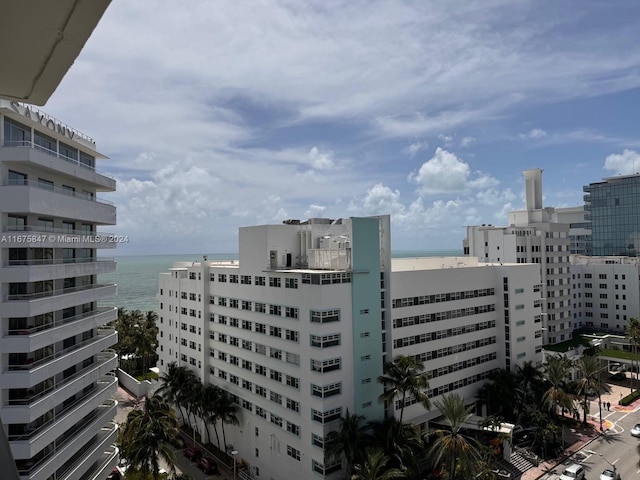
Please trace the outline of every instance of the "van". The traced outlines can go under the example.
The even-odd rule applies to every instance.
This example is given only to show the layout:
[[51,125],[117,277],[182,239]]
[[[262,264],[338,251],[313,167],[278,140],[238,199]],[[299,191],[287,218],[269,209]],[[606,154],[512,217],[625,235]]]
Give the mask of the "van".
[[578,464],[572,464],[564,470],[562,474],[559,478],[559,480],[584,480],[585,476],[584,470],[582,466]]

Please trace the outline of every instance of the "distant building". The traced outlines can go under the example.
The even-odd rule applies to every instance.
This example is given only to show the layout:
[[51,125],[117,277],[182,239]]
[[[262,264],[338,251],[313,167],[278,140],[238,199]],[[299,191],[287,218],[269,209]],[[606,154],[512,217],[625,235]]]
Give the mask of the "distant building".
[[596,330],[619,333],[626,332],[629,318],[640,318],[640,257],[604,257],[572,256],[571,260],[572,284],[572,312],[576,328],[585,328],[589,330]]
[[565,216],[552,207],[542,208],[542,169],[524,170],[526,189],[526,210],[509,212],[508,227],[500,227],[491,225],[471,226],[467,227],[467,236],[462,243],[465,254],[487,262],[502,263],[506,262],[519,264],[532,263],[538,264],[540,269],[540,285],[541,295],[538,301],[542,309],[544,343],[557,343],[571,339],[574,327],[571,315],[570,268],[570,223],[560,223]]
[[[96,192],[115,191],[115,180],[96,171],[96,161],[105,157],[99,153],[93,140],[41,111],[12,101],[0,100],[0,287],[0,418],[21,480],[103,480],[117,462],[117,426],[112,423],[116,410],[115,394],[118,380],[111,373],[116,367],[116,354],[109,350],[117,341],[117,332],[106,324],[117,318],[117,309],[98,307],[98,301],[114,297],[116,290],[115,284],[98,284],[97,275],[115,271],[115,260],[96,256],[99,248],[115,248],[115,241],[96,235],[98,226],[116,224],[116,209],[112,204],[96,197]],[[11,466],[3,460],[3,469]]]
[[627,256],[636,257],[640,251],[640,174],[630,175],[606,178],[601,182],[592,183],[582,188],[585,193],[585,210],[591,223],[592,239],[592,256]]
[[[240,408],[240,426],[227,426],[227,448],[239,450],[239,459],[248,462],[252,474],[261,478],[337,478],[344,475],[341,462],[325,458],[324,445],[328,432],[338,429],[338,420],[348,411],[374,421],[388,414],[400,415],[400,399],[387,406],[377,400],[384,388],[376,379],[383,373],[383,363],[403,354],[421,358],[430,377],[429,395],[433,401],[449,391],[459,393],[471,403],[491,371],[528,362],[541,363],[542,322],[538,265],[488,264],[469,257],[391,259],[389,216],[363,218],[315,219],[241,228],[239,234],[239,262],[198,261],[177,263],[159,278],[159,367],[163,372],[171,361],[192,369],[205,384],[212,383],[226,389]],[[403,419],[422,425],[440,414],[436,411],[427,411],[408,397]]]

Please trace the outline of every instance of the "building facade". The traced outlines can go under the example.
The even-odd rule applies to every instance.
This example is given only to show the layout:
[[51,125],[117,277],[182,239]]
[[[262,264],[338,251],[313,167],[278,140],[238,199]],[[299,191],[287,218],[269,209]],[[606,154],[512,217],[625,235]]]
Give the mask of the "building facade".
[[491,225],[471,226],[467,227],[467,236],[463,242],[464,254],[478,258],[482,261],[538,264],[540,269],[541,299],[544,343],[557,343],[571,339],[574,328],[571,313],[570,237],[570,223],[561,223],[556,210],[551,207],[542,208],[542,169],[524,170],[526,191],[526,210],[509,212],[509,227],[500,227]]
[[[239,234],[239,262],[196,261],[176,264],[159,278],[159,369],[165,371],[170,361],[191,368],[203,382],[217,385],[229,392],[239,408],[240,426],[227,426],[227,450],[238,450],[240,459],[249,464],[251,477],[273,479],[338,477],[343,474],[341,461],[324,458],[324,441],[347,410],[373,421],[399,414],[402,404],[383,405],[378,399],[384,388],[376,379],[383,373],[383,364],[402,354],[422,358],[431,377],[429,394],[434,401],[444,393],[456,391],[473,403],[476,392],[492,370],[541,359],[541,324],[539,272],[538,265],[488,265],[471,258],[445,259],[390,259],[390,225],[389,216],[330,220],[287,221],[283,224],[241,228]],[[408,398],[403,419],[422,424],[440,413],[426,410]]]
[[2,227],[0,246],[1,263],[0,332],[0,417],[20,478],[26,480],[86,480],[104,478],[117,461],[117,450],[113,447],[118,429],[112,422],[116,410],[115,393],[118,383],[112,372],[116,367],[116,354],[108,349],[117,342],[117,333],[106,324],[118,318],[116,308],[98,308],[98,301],[115,296],[116,285],[97,283],[97,274],[115,271],[114,259],[96,257],[98,248],[115,248],[115,239],[97,235],[97,227],[116,224],[116,210],[112,204],[96,198],[96,192],[115,191],[115,180],[96,172],[96,159],[106,158],[96,151],[95,141],[35,108],[0,99],[0,219]]
[[592,239],[592,256],[637,256],[640,251],[640,191],[640,174],[622,176],[606,178],[601,182],[592,183],[583,187],[585,204],[585,210],[591,223]]
[[614,257],[578,256],[571,256],[572,288],[572,312],[576,328],[580,328],[617,333],[625,333],[628,327],[628,319],[633,318],[640,318],[640,257]]

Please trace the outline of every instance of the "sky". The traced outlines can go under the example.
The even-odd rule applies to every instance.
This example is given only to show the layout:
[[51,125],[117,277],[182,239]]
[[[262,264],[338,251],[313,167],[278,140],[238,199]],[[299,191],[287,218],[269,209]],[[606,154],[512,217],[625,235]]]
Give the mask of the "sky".
[[43,110],[97,140],[98,150],[110,158],[98,162],[98,170],[117,179],[117,192],[98,195],[117,204],[118,224],[101,230],[129,237],[118,249],[118,255],[238,252],[237,228],[241,226],[281,223],[284,219],[331,218],[385,214],[392,215],[392,250],[461,250],[466,226],[487,223],[505,225],[508,211],[524,209],[523,169],[543,168],[544,206],[565,207],[583,204],[583,186],[603,178],[640,171],[640,27],[640,1],[477,0],[415,1],[184,0],[113,2],[61,84]]

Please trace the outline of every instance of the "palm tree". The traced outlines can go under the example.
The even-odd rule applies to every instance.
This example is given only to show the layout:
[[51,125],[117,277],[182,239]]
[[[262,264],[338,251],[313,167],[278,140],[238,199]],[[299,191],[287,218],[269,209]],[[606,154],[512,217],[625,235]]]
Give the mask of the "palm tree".
[[565,356],[550,356],[545,365],[545,378],[551,385],[544,394],[543,399],[544,404],[554,412],[556,412],[558,407],[572,411],[573,401],[572,395],[567,392],[565,388],[566,384],[566,379],[572,364],[570,360]]
[[583,399],[581,403],[583,410],[583,424],[587,425],[587,416],[590,402],[588,399],[588,395],[589,391],[593,391],[598,392],[599,398],[602,391],[610,390],[609,386],[600,382],[600,366],[598,357],[592,356],[582,356],[575,364],[581,374],[581,378],[578,382],[579,389],[579,393],[583,395]]
[[169,403],[177,406],[184,424],[185,417],[180,401],[182,397],[182,390],[189,376],[189,370],[183,366],[178,366],[176,362],[170,362],[167,366],[167,371],[161,375],[160,379],[162,383],[161,387],[157,390],[156,394],[160,395],[163,399]]
[[226,449],[227,442],[226,441],[225,424],[239,425],[239,420],[237,416],[237,411],[238,409],[231,397],[225,390],[222,390],[215,407],[216,413],[222,424],[223,441]]
[[140,410],[133,410],[127,415],[127,419],[121,434],[122,455],[129,461],[133,468],[141,471],[143,478],[147,478],[150,472],[155,480],[159,478],[159,458],[161,458],[174,470],[175,458],[172,447],[178,432],[178,423],[174,412],[170,405],[158,395],[145,399],[144,408]]
[[383,367],[383,375],[378,377],[378,382],[382,383],[385,387],[385,391],[379,397],[380,401],[391,402],[397,397],[401,397],[400,420],[401,424],[407,395],[411,395],[427,409],[431,409],[431,402],[425,391],[429,386],[427,374],[424,371],[424,364],[415,357],[410,357],[402,355],[396,358],[393,362],[387,362]]
[[356,464],[353,468],[354,474],[348,478],[352,480],[388,480],[406,478],[402,470],[394,468],[386,469],[389,458],[382,449],[369,447],[365,451],[365,457],[362,464]]
[[437,437],[429,452],[435,464],[446,471],[449,480],[454,480],[460,471],[460,478],[464,478],[468,474],[475,471],[481,457],[477,443],[474,439],[463,434],[462,430],[465,422],[472,416],[473,406],[466,406],[463,397],[456,393],[444,395],[441,400],[435,403],[436,407],[440,410],[449,426],[448,428],[436,430]]
[[533,361],[527,361],[521,366],[516,364],[516,376],[518,380],[520,393],[517,408],[517,412],[519,412],[519,417],[523,409],[524,403],[534,403],[535,401],[536,392],[542,383],[543,377],[538,367],[536,367]]
[[360,415],[350,413],[347,408],[345,415],[339,419],[339,430],[329,432],[325,445],[325,456],[329,458],[339,458],[344,455],[346,463],[346,478],[350,477],[352,467],[359,459],[361,448],[366,439],[365,428],[362,424],[365,417]]
[[396,463],[398,467],[419,471],[419,467],[422,459],[425,453],[425,444],[416,425],[400,423],[400,421],[394,417],[389,417],[381,421],[376,421],[369,423],[370,435],[371,440],[374,445],[379,447]]
[[214,423],[213,424],[218,446],[219,449],[220,447],[219,437],[216,424],[218,420],[216,410],[216,406],[219,398],[222,393],[220,387],[208,383],[204,388],[202,393],[200,413],[206,429],[208,442],[211,443],[211,440],[209,426],[209,422]]
[[521,395],[521,391],[519,387],[519,379],[509,368],[493,370],[489,375],[488,381],[479,391],[477,396],[482,402],[487,404],[487,410],[490,415],[499,415],[510,421],[515,420],[517,409],[517,400]]

